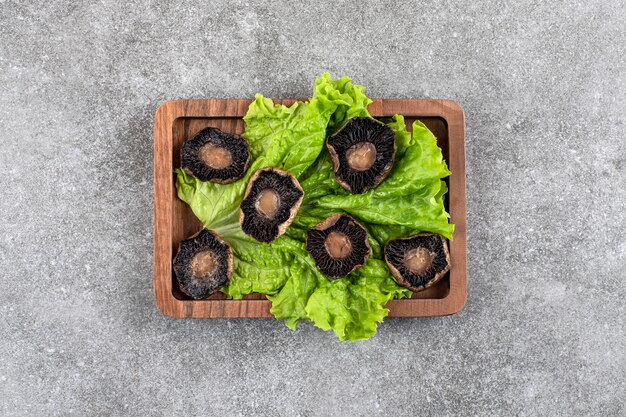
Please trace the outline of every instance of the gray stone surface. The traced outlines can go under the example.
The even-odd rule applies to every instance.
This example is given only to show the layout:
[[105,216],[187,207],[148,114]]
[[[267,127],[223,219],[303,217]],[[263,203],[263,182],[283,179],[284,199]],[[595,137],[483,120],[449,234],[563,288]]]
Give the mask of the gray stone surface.
[[[621,0],[573,2],[508,1],[426,2],[421,3],[318,1],[304,7],[288,1],[188,2],[148,1],[110,2],[0,2],[0,415],[497,415],[626,415],[626,239],[626,63],[626,8]],[[162,316],[155,308],[152,291],[152,127],[154,111],[161,102],[174,98],[251,97],[257,90],[271,97],[307,97],[316,73],[349,74],[374,97],[430,97],[455,99],[465,108],[467,120],[469,255],[469,300],[463,312],[447,318],[387,319],[373,340],[346,344],[306,323],[295,334],[273,320],[177,320]]]

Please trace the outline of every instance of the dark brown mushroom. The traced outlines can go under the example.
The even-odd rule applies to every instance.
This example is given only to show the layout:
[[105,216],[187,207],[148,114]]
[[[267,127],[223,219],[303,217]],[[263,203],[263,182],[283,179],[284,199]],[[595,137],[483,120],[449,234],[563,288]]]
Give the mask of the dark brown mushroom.
[[384,251],[386,261],[396,281],[401,285],[414,291],[420,291],[437,283],[450,269],[450,257],[446,240],[438,234],[426,233],[421,233],[414,236],[392,240],[385,247]]
[[308,232],[306,244],[307,250],[313,258],[319,271],[330,278],[339,278],[347,275],[364,265],[368,258],[370,253],[367,231],[350,216],[339,213],[333,215],[321,222]]

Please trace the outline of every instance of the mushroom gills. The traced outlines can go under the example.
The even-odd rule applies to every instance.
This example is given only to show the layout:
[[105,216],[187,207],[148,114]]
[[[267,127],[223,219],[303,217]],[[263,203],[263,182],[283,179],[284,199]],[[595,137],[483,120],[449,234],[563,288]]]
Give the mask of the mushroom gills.
[[392,240],[384,247],[385,259],[395,280],[401,285],[415,291],[420,291],[437,283],[450,270],[450,258],[447,244],[444,238],[438,234],[426,233],[421,233],[410,237]]
[[239,210],[239,220],[242,230],[248,235],[261,242],[271,242],[284,233],[291,223],[297,212],[303,199],[304,193],[300,185],[294,176],[287,172],[274,168],[269,167],[256,171],[250,179]]
[[214,232],[203,228],[200,232],[180,242],[178,251],[173,261],[173,269],[181,291],[193,299],[200,299],[208,297],[220,288],[228,283],[233,273],[233,255],[230,246]]
[[395,135],[393,131],[388,125],[369,117],[357,117],[347,121],[342,128],[328,139],[326,144],[332,160],[335,179],[341,186],[352,193],[363,193],[377,186],[387,177],[393,166],[395,155]]
[[233,182],[244,176],[248,168],[250,157],[250,153],[246,142],[242,137],[223,132],[218,129],[209,127],[202,130],[196,135],[183,143],[181,151],[181,166],[183,170],[201,180],[224,184]]
[[307,233],[306,249],[314,260],[319,271],[330,278],[339,278],[347,275],[364,265],[370,255],[370,249],[367,232],[365,228],[348,215],[337,213],[322,221]]

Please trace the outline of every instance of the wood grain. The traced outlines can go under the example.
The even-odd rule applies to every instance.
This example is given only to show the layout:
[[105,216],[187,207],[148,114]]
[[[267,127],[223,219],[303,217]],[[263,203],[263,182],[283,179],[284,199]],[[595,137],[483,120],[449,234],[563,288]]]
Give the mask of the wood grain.
[[[210,126],[232,133],[240,134],[244,127],[242,118],[252,100],[246,99],[210,99],[206,100],[179,100],[166,102],[158,108],[155,116],[154,135],[154,289],[157,307],[164,314],[178,318],[270,317],[270,303],[262,294],[250,294],[242,300],[226,300],[221,292],[205,300],[191,300],[179,290],[172,272],[172,259],[178,248],[178,242],[199,230],[201,225],[188,206],[176,197],[173,169],[180,166],[180,149],[184,141],[192,137],[201,129]],[[420,118],[436,136],[452,174],[447,180],[449,191],[445,203],[455,227],[454,237],[450,244],[451,270],[438,284],[424,291],[414,294],[412,299],[389,301],[390,317],[414,317],[448,315],[460,311],[465,304],[467,291],[466,274],[466,205],[465,182],[465,124],[463,110],[455,103],[448,100],[413,99],[377,99],[367,108],[374,117],[404,114],[409,130],[413,121]],[[291,105],[296,100],[274,100],[278,104]]]

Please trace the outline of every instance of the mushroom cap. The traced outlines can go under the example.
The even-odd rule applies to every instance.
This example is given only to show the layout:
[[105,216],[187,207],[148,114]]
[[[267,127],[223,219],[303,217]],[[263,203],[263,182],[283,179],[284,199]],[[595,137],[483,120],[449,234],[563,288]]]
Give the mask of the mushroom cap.
[[446,241],[441,235],[430,233],[420,233],[412,236],[393,240],[386,244],[384,250],[385,259],[395,280],[401,285],[415,292],[428,288],[437,283],[451,269],[450,256]]
[[[369,117],[357,117],[347,121],[338,132],[329,137],[326,144],[332,160],[335,178],[340,185],[351,193],[363,193],[377,186],[387,177],[393,166],[395,155],[395,135],[392,129],[383,123]],[[353,161],[350,160],[352,154],[357,158]]]
[[228,283],[234,271],[233,254],[229,245],[214,232],[206,229],[202,230],[188,238],[181,241],[176,255],[173,261],[173,269],[177,278],[181,291],[194,299],[206,298]]
[[209,127],[202,130],[191,139],[184,142],[181,151],[181,166],[183,170],[201,180],[224,184],[233,182],[242,177],[247,171],[250,159],[250,152],[246,141],[240,136],[226,133],[216,128]]
[[[239,211],[239,222],[243,231],[250,236],[261,242],[271,242],[285,233],[299,209],[304,196],[304,191],[295,177],[291,174],[285,171],[271,167],[256,170],[249,181]],[[262,199],[266,190],[272,190],[277,207],[264,213]]]
[[[370,255],[370,248],[366,229],[350,216],[342,213],[336,213],[321,222],[309,231],[307,235],[306,248],[315,261],[317,269],[325,275],[331,278],[339,278],[347,275],[364,265]],[[334,235],[341,238],[340,244],[329,244],[329,239],[333,239]],[[349,239],[349,247],[347,247],[345,238]]]

